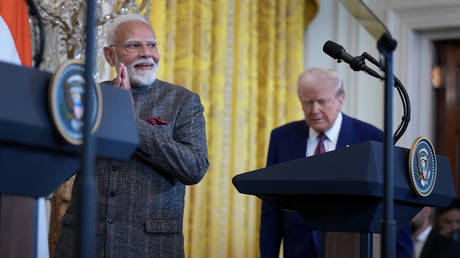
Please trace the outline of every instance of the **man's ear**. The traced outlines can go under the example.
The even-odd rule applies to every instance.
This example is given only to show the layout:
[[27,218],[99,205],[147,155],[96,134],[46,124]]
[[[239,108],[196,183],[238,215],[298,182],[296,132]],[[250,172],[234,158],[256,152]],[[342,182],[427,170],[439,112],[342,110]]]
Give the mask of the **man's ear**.
[[113,67],[115,65],[114,58],[114,54],[113,49],[111,49],[111,48],[107,46],[103,48],[105,59],[106,57],[106,61],[110,64],[109,65]]
[[337,96],[337,102],[338,100],[340,110],[342,110],[342,109],[344,102],[344,96],[345,98],[344,94],[340,94],[342,95]]

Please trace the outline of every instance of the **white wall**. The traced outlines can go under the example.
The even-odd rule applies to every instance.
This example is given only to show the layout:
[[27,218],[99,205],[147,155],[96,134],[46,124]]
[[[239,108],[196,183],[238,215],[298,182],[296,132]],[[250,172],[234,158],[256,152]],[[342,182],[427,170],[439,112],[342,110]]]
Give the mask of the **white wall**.
[[[398,143],[399,146],[409,147],[417,136],[425,136],[435,141],[435,107],[434,92],[431,86],[431,69],[434,58],[434,40],[460,38],[460,0],[366,0],[364,1],[375,7],[375,11],[381,19],[385,19],[385,23],[398,45],[394,54],[394,73],[402,81],[409,95],[412,108],[411,122],[405,134]],[[353,56],[359,55],[366,51],[378,59],[379,54],[376,48],[376,42],[337,0],[321,0],[318,15],[305,31],[304,36],[304,67],[308,68],[317,66],[336,68],[344,79],[346,94],[345,113],[383,128],[383,82],[379,82],[362,72],[358,73],[351,70],[347,64],[343,63],[337,64],[328,56],[322,52],[322,47],[325,41],[332,40],[342,45]],[[393,127],[396,128],[400,121],[402,112],[399,96],[395,93],[394,98]]]

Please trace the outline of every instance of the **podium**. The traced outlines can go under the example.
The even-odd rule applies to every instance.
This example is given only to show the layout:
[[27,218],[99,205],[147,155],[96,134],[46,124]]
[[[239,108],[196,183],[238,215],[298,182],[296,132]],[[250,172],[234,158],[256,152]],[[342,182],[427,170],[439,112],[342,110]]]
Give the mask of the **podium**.
[[[47,72],[0,62],[0,77],[2,81],[0,88],[0,255],[7,257],[34,257],[36,237],[35,231],[37,206],[35,202],[37,197],[44,197],[49,195],[64,182],[77,172],[80,162],[81,148],[67,143],[60,139],[53,127],[48,109],[48,87],[52,74]],[[103,101],[102,115],[100,125],[94,135],[97,145],[96,156],[115,159],[129,159],[139,142],[137,131],[132,112],[132,106],[129,92],[108,86],[101,86]]]
[[[297,211],[313,229],[324,232],[346,232],[377,233],[381,231],[381,223],[383,216],[383,144],[378,142],[370,141],[342,149],[291,161],[238,175],[233,178],[233,184],[240,193],[254,195],[281,208]],[[430,195],[426,197],[420,197],[415,194],[409,181],[409,149],[395,147],[394,154],[394,217],[398,228],[408,224],[413,217],[425,206],[446,207],[454,200],[455,194],[448,157],[437,155],[437,175],[435,187]]]

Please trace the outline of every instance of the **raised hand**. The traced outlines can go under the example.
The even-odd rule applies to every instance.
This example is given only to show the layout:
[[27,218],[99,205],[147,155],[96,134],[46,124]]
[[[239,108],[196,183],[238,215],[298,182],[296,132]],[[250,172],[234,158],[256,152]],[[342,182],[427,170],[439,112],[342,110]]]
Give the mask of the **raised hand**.
[[133,107],[134,115],[134,119],[137,120],[136,108],[135,107],[135,102],[131,92],[131,88],[128,75],[126,66],[122,63],[120,63],[120,66],[117,72],[117,76],[113,84],[113,86],[119,88],[130,91],[131,99]]
[[126,66],[122,63],[121,62],[119,68],[117,72],[117,76],[113,84],[114,87],[116,87],[127,90],[130,90],[131,88],[128,75]]

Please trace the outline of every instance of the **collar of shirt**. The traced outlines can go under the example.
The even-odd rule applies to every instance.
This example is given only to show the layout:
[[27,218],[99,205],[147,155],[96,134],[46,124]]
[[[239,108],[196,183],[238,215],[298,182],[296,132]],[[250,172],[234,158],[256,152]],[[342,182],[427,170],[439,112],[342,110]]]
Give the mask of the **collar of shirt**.
[[425,242],[430,232],[431,232],[432,226],[428,226],[426,229],[415,238],[418,242],[419,241]]
[[[341,128],[342,120],[342,114],[340,111],[333,125],[330,129],[325,132],[325,134],[327,138],[324,142],[324,144],[326,152],[330,151],[335,150],[338,139],[339,133]],[[311,127],[309,130],[309,136],[307,140],[306,149],[306,156],[312,156],[316,147],[318,143],[318,139],[317,137],[319,133],[314,130]]]

